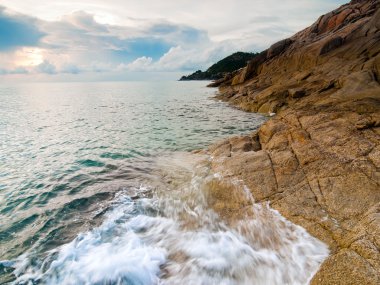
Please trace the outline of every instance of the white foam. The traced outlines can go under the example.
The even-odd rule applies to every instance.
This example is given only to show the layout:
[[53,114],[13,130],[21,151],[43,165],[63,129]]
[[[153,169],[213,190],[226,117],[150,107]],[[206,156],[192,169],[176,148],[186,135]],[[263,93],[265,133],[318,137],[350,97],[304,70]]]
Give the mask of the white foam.
[[0,265],[6,267],[10,267],[14,266],[14,263],[16,262],[9,260],[0,260]]
[[[248,284],[264,285],[307,284],[322,262],[328,256],[328,249],[324,244],[309,235],[304,229],[289,222],[277,212],[264,205],[252,205],[255,218],[242,220],[233,227],[228,227],[212,210],[208,209],[201,190],[207,178],[198,173],[178,186],[177,191],[172,191],[160,197],[139,199],[133,201],[126,195],[119,195],[114,207],[100,227],[79,235],[75,240],[54,250],[39,265],[32,265],[28,258],[21,258],[15,266],[16,284],[25,284],[30,280],[39,281],[45,284],[156,284],[164,285],[185,284],[229,285]],[[147,214],[152,208],[161,215]],[[141,187],[141,191],[146,193],[147,188]]]
[[[240,284],[279,285],[289,284],[294,285],[307,284],[328,254],[327,246],[309,235],[303,228],[293,225],[282,217],[276,212],[269,209],[262,209],[259,211],[270,211],[266,215],[269,219],[265,221],[241,221],[239,227],[241,231],[231,230],[207,231],[206,229],[177,233],[177,241],[171,244],[171,251],[184,253],[185,258],[179,262],[171,260],[167,262],[166,268],[170,273],[168,278],[164,280],[162,284],[221,284],[236,285]],[[279,222],[286,223],[279,227],[269,225],[269,230],[265,224]],[[252,230],[247,235],[246,229]]]
[[[141,238],[133,231],[146,225],[145,221],[138,216],[124,223],[123,220],[128,218],[135,209],[131,201],[114,209],[101,226],[89,232],[80,234],[71,242],[50,253],[50,258],[54,259],[47,270],[43,272],[42,265],[38,268],[34,267],[29,267],[29,264],[25,264],[25,259],[21,259],[17,265],[16,273],[19,277],[16,283],[22,283],[28,280],[42,280],[44,284],[104,284],[108,282],[111,284],[157,284],[160,271],[160,266],[165,263],[166,257],[166,252],[164,248],[153,247],[143,243]],[[28,271],[23,271],[26,267]]]

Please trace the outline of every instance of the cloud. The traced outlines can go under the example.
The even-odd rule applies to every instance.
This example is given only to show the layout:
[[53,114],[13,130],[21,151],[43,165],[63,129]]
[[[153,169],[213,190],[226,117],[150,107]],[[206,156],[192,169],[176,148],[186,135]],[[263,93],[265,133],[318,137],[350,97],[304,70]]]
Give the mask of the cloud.
[[81,72],[81,69],[77,66],[73,64],[68,63],[66,64],[65,64],[61,67],[60,72],[61,73],[78,74]]
[[35,67],[35,71],[39,73],[52,74],[57,74],[56,67],[48,61],[46,60],[43,61],[43,62]]
[[154,59],[158,59],[169,50],[171,46],[166,40],[157,38],[145,37],[147,38],[135,38],[122,40],[118,40],[118,44],[117,49],[113,49],[113,54],[117,59],[124,60],[133,60],[138,57],[146,56]]
[[[128,70],[139,71],[145,70],[166,71],[193,69],[195,61],[199,66],[199,59],[209,62],[209,58],[196,56],[196,51],[200,48],[207,50],[207,45],[211,43],[206,31],[180,24],[176,24],[161,20],[150,22],[144,22],[138,27],[127,27],[102,24],[95,21],[94,15],[81,11],[77,11],[63,17],[58,21],[49,22],[33,20],[38,24],[38,29],[44,32],[45,36],[35,44],[39,45],[38,52],[28,52],[15,46],[14,57],[26,64],[25,69],[33,65],[32,72],[50,74],[63,73],[78,74],[88,72],[108,72],[120,70],[120,66],[125,66]],[[22,15],[15,14],[15,18],[22,18]],[[186,55],[186,58],[179,58]],[[189,58],[194,56],[194,60]]]
[[[45,35],[36,42],[38,49],[31,51],[15,47],[14,57],[16,62],[27,64],[23,68],[31,73],[58,74],[106,73],[125,70],[133,72],[150,71],[154,72],[165,71],[188,71],[205,68],[229,54],[238,50],[252,51],[261,48],[252,44],[252,39],[247,31],[247,37],[217,42],[210,41],[207,31],[182,24],[173,23],[163,19],[147,20],[138,20],[138,26],[123,26],[97,23],[94,15],[83,11],[76,11],[67,15],[62,16],[60,20],[54,21],[43,21],[24,16],[28,21],[35,22],[36,29]],[[23,15],[14,14],[15,19],[22,19]],[[15,66],[8,66],[8,70],[12,70]]]
[[220,44],[211,43],[196,47],[178,46],[173,47],[166,53],[156,61],[149,57],[142,56],[129,64],[123,64],[119,66],[120,69],[124,69],[130,71],[153,71],[157,72],[162,71],[170,72],[181,71],[186,72],[198,69],[205,69],[217,61],[237,50],[236,46],[230,42],[227,41]]
[[[119,68],[120,64],[128,65],[137,59],[144,58],[151,58],[152,62],[160,60],[170,49],[179,45],[187,47],[187,49],[194,48],[210,43],[208,36],[206,31],[201,30],[181,24],[176,24],[161,20],[151,21],[139,21],[140,25],[136,27],[128,26],[118,26],[105,24],[101,24],[95,21],[95,16],[80,10],[69,15],[64,16],[61,20],[52,22],[42,22],[41,29],[48,32],[40,46],[47,50],[45,58],[56,65],[58,72],[74,71],[65,67],[73,62],[78,63],[81,67],[74,70],[77,74],[85,72],[105,72],[114,70]],[[137,61],[136,63],[130,65],[130,69],[136,69],[141,62]],[[147,68],[147,66],[142,66],[139,70]]]
[[210,41],[208,34],[205,30],[198,29],[185,25],[176,25],[165,21],[152,24],[146,32],[146,33],[151,35],[155,37],[163,37],[169,42],[175,45],[189,45],[193,46],[201,44],[209,43]]
[[82,0],[75,3],[62,0],[52,2],[40,0],[2,0],[4,4],[25,14],[16,13],[0,6],[0,74],[6,75],[20,73],[62,74],[66,76],[80,76],[86,74],[109,74],[129,72],[166,72],[190,71],[207,68],[213,63],[238,50],[254,52],[263,50],[276,41],[289,36],[310,24],[322,13],[326,12],[346,1],[310,0],[286,0],[282,1],[272,0],[242,0],[237,3],[226,0],[219,0],[216,6],[214,1],[195,0],[190,4],[185,0],[153,2],[149,0],[129,0],[127,7],[124,0]]
[[10,70],[4,69],[0,69],[0,75],[13,74],[28,74],[29,72],[28,70],[23,67],[17,67],[15,68]]
[[26,68],[22,67],[17,67],[9,72],[12,74],[28,74],[29,72]]
[[147,57],[143,56],[143,57],[138,58],[131,63],[125,66],[123,64],[119,66],[119,68],[126,69],[130,71],[144,71],[151,70],[152,68],[151,63],[152,65],[153,60],[151,57]]
[[94,15],[87,13],[83,11],[74,11],[73,13],[66,15],[62,17],[61,22],[64,23],[68,24],[78,30],[82,30],[87,32],[96,33],[107,33],[108,31],[107,26],[100,24],[94,20]]
[[13,49],[17,47],[28,46],[37,46],[44,35],[36,26],[37,22],[35,19],[22,15],[13,15],[8,13],[5,8],[0,6],[0,34],[1,38],[0,45],[0,52],[8,51]]

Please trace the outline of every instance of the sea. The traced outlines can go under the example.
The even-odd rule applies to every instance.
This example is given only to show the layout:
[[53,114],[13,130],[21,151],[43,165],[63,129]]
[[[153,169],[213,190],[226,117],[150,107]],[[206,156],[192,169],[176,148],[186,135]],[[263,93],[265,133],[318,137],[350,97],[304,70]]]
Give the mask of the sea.
[[241,187],[250,203],[254,216],[242,218],[232,226],[208,206],[207,190],[210,180],[220,179],[220,174],[211,172],[209,155],[198,151],[225,137],[252,132],[267,120],[266,116],[241,111],[213,98],[216,93],[215,89],[205,87],[207,82],[152,81],[148,82],[72,82],[0,84],[0,284],[97,284],[153,285],[157,284],[232,285],[245,284],[290,285],[307,284],[328,254],[327,246],[309,235],[304,229],[289,222],[267,204],[257,204],[246,187]]

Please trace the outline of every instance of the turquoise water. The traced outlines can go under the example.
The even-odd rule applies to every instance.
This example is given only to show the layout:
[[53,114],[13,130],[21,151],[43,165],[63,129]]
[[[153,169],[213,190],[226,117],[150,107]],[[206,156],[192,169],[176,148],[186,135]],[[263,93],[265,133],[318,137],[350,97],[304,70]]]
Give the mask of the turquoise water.
[[[187,152],[204,147],[223,137],[252,131],[266,120],[263,116],[243,112],[211,99],[216,90],[205,88],[205,82],[124,82],[120,83],[40,83],[0,86],[0,283],[21,284],[251,284],[251,277],[256,275],[256,284],[285,284],[283,280],[296,280],[291,284],[302,284],[319,263],[326,249],[307,236],[302,230],[293,227],[277,229],[278,235],[292,237],[292,248],[285,242],[283,249],[263,249],[236,230],[230,229],[208,208],[201,191],[210,175],[207,163]],[[189,221],[195,217],[196,229],[184,227],[183,216]],[[308,253],[309,259],[299,256],[299,248]],[[303,274],[299,273],[299,265],[309,268]],[[266,223],[256,224],[251,227],[264,228]],[[275,220],[281,219],[277,214],[270,212]],[[291,235],[299,230],[296,238]],[[187,258],[176,258],[183,255]]]
[[0,253],[1,259],[13,259],[37,243],[53,247],[69,240],[85,227],[91,227],[93,223],[91,211],[97,211],[96,203],[113,198],[114,193],[129,181],[135,182],[150,171],[150,158],[162,152],[192,150],[204,147],[221,137],[255,129],[264,120],[261,116],[241,112],[209,98],[216,90],[204,88],[206,82],[130,82],[126,83],[40,83],[0,87],[0,98]]

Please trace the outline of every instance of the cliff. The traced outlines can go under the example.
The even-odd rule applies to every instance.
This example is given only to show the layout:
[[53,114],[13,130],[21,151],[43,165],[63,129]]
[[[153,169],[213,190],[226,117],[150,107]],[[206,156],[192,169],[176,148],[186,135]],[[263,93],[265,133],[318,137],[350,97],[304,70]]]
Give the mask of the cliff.
[[214,64],[205,71],[199,70],[190,75],[181,77],[180,81],[193,80],[216,80],[224,78],[225,75],[246,66],[248,61],[252,59],[258,54],[255,53],[237,52],[226,57]]
[[[304,227],[313,235],[330,245],[331,254],[314,277],[310,284],[380,284],[380,38],[380,0],[356,0],[320,17],[313,25],[289,38],[276,43],[249,62],[242,70],[216,82],[220,92],[217,97],[247,111],[276,114],[256,132],[248,136],[231,138],[209,147],[214,171],[222,174],[226,178],[240,179],[248,186],[256,202],[267,202],[289,220]],[[229,210],[229,199],[232,189],[221,184],[219,190],[211,193],[215,205],[223,204],[226,217],[231,218],[245,208]]]

